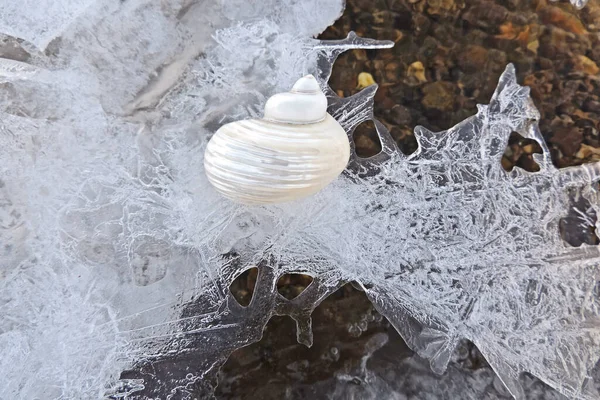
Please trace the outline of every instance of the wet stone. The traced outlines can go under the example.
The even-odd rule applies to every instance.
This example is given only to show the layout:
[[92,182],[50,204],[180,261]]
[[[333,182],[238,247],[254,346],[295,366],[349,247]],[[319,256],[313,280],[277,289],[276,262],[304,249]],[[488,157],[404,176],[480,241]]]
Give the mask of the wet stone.
[[393,123],[397,125],[401,125],[410,126],[412,122],[412,117],[409,109],[402,105],[396,104],[390,111],[388,119]]
[[[515,63],[519,81],[531,88],[532,97],[541,114],[540,129],[551,146],[554,164],[562,166],[579,164],[577,141],[572,142],[572,136],[583,136],[593,144],[598,140],[590,133],[579,134],[570,132],[578,120],[598,121],[600,114],[600,79],[600,37],[589,32],[600,32],[600,4],[593,1],[579,11],[566,2],[552,2],[545,0],[413,0],[395,0],[381,1],[349,0],[344,15],[320,36],[325,39],[340,39],[353,29],[361,35],[396,41],[395,48],[383,51],[369,51],[342,55],[334,67],[331,83],[333,88],[347,96],[357,93],[357,77],[362,72],[369,72],[380,86],[375,98],[375,116],[393,128],[421,124],[432,130],[447,129],[476,112],[476,103],[488,103],[500,74],[508,63]],[[560,125],[557,133],[552,122],[557,116],[570,118],[570,123]],[[392,115],[391,109],[398,104],[406,108],[401,115]],[[407,138],[411,135],[395,135]],[[410,123],[406,111],[410,112]]]
[[488,56],[488,50],[482,46],[476,45],[470,45],[465,48],[465,50],[459,54],[456,61],[457,65],[465,72],[474,72],[483,68],[487,62]]
[[563,10],[563,9],[556,6],[546,6],[539,11],[540,19],[544,24],[556,26],[566,31],[579,35],[587,33],[587,31],[579,19],[579,18],[574,15]]
[[550,143],[558,147],[561,152],[566,156],[570,157],[574,155],[578,151],[580,146],[583,141],[583,134],[581,129],[575,126],[570,126],[568,127],[563,127],[557,128],[553,135],[550,139]]
[[356,129],[353,135],[353,138],[357,155],[362,158],[372,157],[380,152],[382,147],[373,122],[371,121],[366,121],[359,125]]
[[433,82],[426,85],[422,88],[424,96],[421,102],[424,107],[428,109],[433,109],[443,111],[449,111],[453,109],[455,94],[455,86],[449,82]]

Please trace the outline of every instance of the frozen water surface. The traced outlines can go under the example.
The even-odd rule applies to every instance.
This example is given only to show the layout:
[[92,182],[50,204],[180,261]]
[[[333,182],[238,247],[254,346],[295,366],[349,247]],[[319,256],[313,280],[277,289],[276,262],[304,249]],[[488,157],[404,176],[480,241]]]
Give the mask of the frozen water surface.
[[[190,398],[207,396],[215,386],[218,369],[233,350],[259,339],[264,325],[272,315],[289,315],[297,321],[298,341],[311,345],[310,313],[324,298],[348,281],[358,281],[377,309],[387,317],[412,349],[429,361],[433,372],[443,373],[460,339],[473,340],[513,397],[524,397],[518,376],[529,372],[565,395],[586,399],[599,398],[590,375],[600,355],[599,253],[597,245],[570,246],[558,231],[576,195],[591,205],[578,221],[588,230],[600,203],[596,189],[600,168],[597,164],[556,170],[537,127],[538,114],[529,97],[529,90],[517,84],[513,67],[508,65],[488,106],[480,106],[477,114],[447,131],[435,133],[416,127],[419,151],[407,157],[400,152],[382,124],[375,121],[384,149],[369,160],[354,156],[345,174],[315,197],[279,206],[243,207],[219,198],[204,177],[202,157],[207,140],[218,126],[235,119],[259,116],[268,95],[287,89],[301,75],[313,72],[329,95],[331,112],[351,135],[357,125],[373,117],[374,85],[349,98],[339,98],[326,85],[335,57],[349,48],[386,48],[392,44],[355,37],[326,43],[311,39],[338,18],[344,6],[339,0],[282,1],[129,1],[43,2],[44,19],[3,0],[0,24],[5,34],[19,37],[30,54],[26,61],[0,60],[0,398]],[[537,157],[540,172],[504,171],[499,161],[512,131],[539,142],[545,153]],[[260,270],[252,303],[244,309],[234,300],[227,287],[236,276],[254,265]],[[279,275],[299,271],[315,277],[313,283],[295,300],[284,300],[274,288]]]

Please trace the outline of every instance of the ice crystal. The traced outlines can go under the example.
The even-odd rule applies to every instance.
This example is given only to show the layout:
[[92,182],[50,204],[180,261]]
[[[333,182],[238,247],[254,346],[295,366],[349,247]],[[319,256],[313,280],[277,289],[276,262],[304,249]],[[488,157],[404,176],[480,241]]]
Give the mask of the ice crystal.
[[[267,96],[288,88],[299,75],[312,73],[319,78],[330,99],[330,111],[351,135],[357,125],[373,117],[374,85],[349,98],[339,98],[326,84],[336,57],[347,49],[391,46],[352,35],[342,41],[324,42],[309,39],[338,18],[343,5],[338,1],[195,2],[100,1],[63,3],[59,19],[49,16],[19,25],[22,13],[2,14],[0,30],[32,42],[28,63],[1,59],[0,136],[0,305],[1,398],[200,397],[212,393],[219,367],[233,350],[258,339],[272,314],[291,315],[297,322],[299,342],[311,345],[310,313],[324,298],[346,282],[356,281],[412,348],[430,361],[433,372],[443,372],[455,347],[464,337],[475,343],[514,396],[523,396],[517,377],[529,371],[564,394],[584,398],[598,397],[589,375],[600,354],[598,248],[587,244],[571,248],[558,233],[574,192],[586,199],[596,213],[599,202],[593,186],[600,172],[598,165],[555,170],[537,127],[538,114],[529,97],[528,89],[517,85],[512,65],[507,68],[489,105],[480,107],[477,114],[451,129],[437,134],[417,127],[418,152],[403,156],[381,123],[374,121],[384,149],[369,160],[354,156],[346,173],[317,196],[280,206],[244,207],[223,200],[211,188],[203,172],[203,151],[211,132],[228,120],[259,116]],[[500,158],[512,131],[539,142],[545,153],[536,159],[541,168],[536,174],[517,169],[508,174],[501,168]],[[240,307],[228,290],[231,280],[252,266],[260,267],[256,291],[249,307]],[[285,300],[274,289],[279,275],[298,271],[314,276],[313,282],[297,299]],[[39,11],[54,9],[57,2],[44,2]]]

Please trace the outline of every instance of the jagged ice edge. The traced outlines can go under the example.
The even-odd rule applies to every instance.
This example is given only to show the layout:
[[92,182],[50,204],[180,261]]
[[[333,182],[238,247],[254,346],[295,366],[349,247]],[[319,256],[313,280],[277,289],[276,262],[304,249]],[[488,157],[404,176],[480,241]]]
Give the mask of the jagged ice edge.
[[[420,156],[435,156],[436,144],[439,140],[440,134],[433,134],[422,129],[417,129],[417,134],[421,147],[418,153],[409,157],[404,157],[398,152],[386,131],[384,126],[376,121],[376,126],[384,144],[384,151],[374,158],[367,160],[359,160],[353,157],[353,164],[346,176],[347,180],[342,180],[327,192],[313,200],[315,205],[325,205],[325,200],[331,201],[334,197],[326,197],[334,193],[345,194],[343,186],[351,182],[365,182],[369,179],[382,179],[390,176],[391,168],[397,167],[401,168],[405,165],[418,167]],[[402,311],[403,304],[399,303],[395,306],[400,308],[402,312],[395,309],[389,309],[387,315],[397,326],[399,330],[404,332],[404,336],[408,343],[424,355],[430,357],[434,360],[432,365],[437,372],[442,371],[446,361],[447,355],[451,350],[454,339],[465,332],[449,332],[442,322],[436,321],[436,329],[428,328],[427,334],[432,338],[429,352],[413,340],[413,335],[406,334],[406,327],[399,324],[397,314],[401,314],[405,320],[414,320],[413,328],[416,332],[420,329],[419,324],[423,321],[418,321],[409,310]],[[318,272],[319,279],[322,283],[322,288],[317,283],[310,291],[316,291],[316,299],[324,298],[323,292],[328,293],[343,281],[356,279],[361,282],[374,302],[383,311],[399,299],[388,299],[384,301],[386,293],[378,293],[376,287],[371,287],[370,279],[376,282],[378,278],[372,275],[368,269],[364,271],[345,270],[341,272],[336,270],[337,266],[331,263],[328,272],[313,265],[314,260],[307,259],[307,265],[302,272],[313,273]],[[186,318],[187,327],[193,329],[190,334],[196,333],[205,327],[209,331],[214,329],[215,315],[210,315],[210,311],[215,304],[223,305],[223,299],[228,299],[227,283],[236,275],[249,265],[247,256],[242,262],[234,257],[223,265],[223,275],[218,277],[212,277],[208,280],[222,280],[223,286],[215,291],[211,290],[205,297],[216,296],[204,307],[198,307],[200,313],[190,313],[194,308],[192,304],[187,307],[187,312],[191,314]],[[372,87],[359,96],[353,98],[354,104],[347,99],[341,100],[340,108],[346,110],[339,112],[334,105],[329,109],[342,123],[349,132],[359,121],[365,120],[364,117],[355,118],[353,110],[356,106],[357,114],[365,116],[372,115],[372,97],[376,87]],[[595,181],[597,177],[597,167],[589,166],[556,172],[549,165],[547,169],[541,171],[553,176],[555,185],[559,187],[574,185],[584,185],[591,180]],[[285,311],[295,314],[299,321],[299,335],[302,342],[309,343],[308,336],[310,320],[307,316],[307,309],[311,308],[310,304],[317,304],[318,301],[309,301],[311,292],[307,292],[307,296],[302,296],[293,310],[297,311]],[[488,352],[486,356],[499,372],[514,394],[519,392],[517,383],[512,382],[519,371],[528,369],[519,367],[515,368],[509,365],[503,365],[503,360],[494,360],[494,355]],[[559,263],[561,259],[572,260],[578,260],[585,256],[595,262],[596,253],[593,248],[572,249],[569,253],[556,255],[550,261]],[[279,259],[271,260],[265,264],[260,258],[254,260],[261,265],[261,270],[270,268],[279,272],[269,275],[277,277],[279,273],[290,270],[290,266],[281,266]],[[114,332],[117,337],[130,340],[147,340],[148,336],[141,335],[137,338],[132,336],[141,332],[127,332],[125,328],[118,332]],[[536,124],[523,124],[523,126],[510,127],[521,132],[526,136],[532,137],[536,135]],[[510,177],[518,184],[525,184],[533,177],[521,171],[516,170]],[[262,302],[266,309],[259,307],[255,313],[262,315],[268,314],[269,307],[274,307],[273,302]],[[561,388],[559,382],[549,380],[552,385],[564,391],[577,394],[577,388]],[[265,288],[273,291],[273,284],[267,272],[263,273],[265,283]],[[24,68],[10,69],[13,73],[22,74],[30,74],[26,66],[21,66]],[[170,335],[180,334],[186,325],[176,325]],[[234,340],[222,344],[226,350],[240,342]],[[222,212],[229,212],[233,210],[228,207],[216,207],[215,210]],[[75,296],[70,300],[74,305],[85,300]],[[240,212],[248,212],[248,210],[234,209],[236,219],[240,217]],[[485,108],[480,108],[480,113],[495,112],[491,106],[492,110]],[[485,350],[487,344],[479,339],[478,346]],[[22,123],[22,121],[16,121],[6,120],[7,125]],[[178,350],[186,347],[180,343],[173,341]],[[502,107],[502,101],[512,96],[506,96],[500,101],[496,102],[496,106]],[[531,117],[535,118],[535,114],[529,108],[524,107]],[[474,121],[471,119],[460,125],[464,128]],[[309,201],[306,205],[314,212],[313,202]],[[509,92],[513,93],[515,82],[514,85],[508,85]],[[289,214],[290,208],[283,206],[282,210]],[[515,112],[518,116],[521,111],[517,108],[509,112]],[[389,183],[392,185],[402,184],[396,180]],[[227,325],[215,325],[221,328],[232,328]],[[156,197],[148,196],[148,201],[154,201]],[[384,191],[385,187],[377,187],[378,192]],[[332,105],[337,100],[330,95]],[[28,129],[36,129],[35,122]],[[266,210],[266,213],[278,212],[274,210]],[[450,333],[452,340],[446,345]],[[197,382],[199,377],[195,375],[193,381]],[[587,193],[587,197],[592,197],[594,193]],[[229,312],[228,306],[221,312]],[[91,315],[99,311],[89,310]],[[249,339],[242,336],[240,340],[244,341]],[[500,144],[497,150],[499,151],[504,147]],[[55,278],[50,276],[44,278],[50,280]],[[373,191],[374,196],[381,194]],[[261,300],[256,300],[256,304],[260,304]],[[214,364],[208,370],[213,371]],[[224,318],[219,311],[219,318]],[[516,94],[523,95],[523,93],[517,91]],[[149,326],[142,329],[151,330]],[[260,215],[261,211],[253,211]],[[392,178],[398,178],[392,173]],[[370,102],[371,107],[365,106]],[[488,121],[490,125],[495,121]],[[235,304],[230,306],[235,309]],[[409,306],[414,309],[414,304]],[[231,323],[236,323],[234,318]],[[110,329],[115,328],[111,324]],[[508,371],[502,371],[505,367]],[[544,156],[548,157],[547,151]],[[447,132],[452,133],[453,129]],[[209,250],[207,254],[212,254]],[[490,166],[493,162],[491,159]],[[139,388],[136,383],[135,387]],[[170,373],[174,371],[166,371]]]
[[[382,165],[388,168],[399,162],[418,165],[421,158],[434,155],[439,148],[439,141],[464,127],[474,128],[478,117],[490,126],[511,121],[494,121],[494,113],[507,113],[515,118],[505,134],[513,130],[538,141],[545,151],[543,155],[535,157],[542,170],[534,175],[521,170],[514,170],[508,177],[520,186],[537,177],[551,177],[554,184],[561,188],[586,184],[597,181],[599,168],[597,164],[560,170],[554,168],[536,122],[539,117],[528,96],[528,89],[517,85],[513,67],[509,65],[489,106],[480,106],[478,115],[467,120],[445,133],[434,134],[418,127],[415,131],[420,143],[420,150],[413,155],[406,157],[399,152],[384,126],[376,120],[375,123],[383,145],[383,152],[365,161],[353,156],[353,164],[348,177],[359,180],[374,176],[382,172]],[[586,397],[595,395],[588,379],[580,381],[581,385],[565,385],[548,375],[548,371],[535,371],[535,364],[512,365],[486,350],[487,344],[465,332],[448,332],[449,327],[442,322],[434,322],[424,329],[412,311],[399,303],[374,285],[356,276],[377,308],[391,320],[410,346],[422,355],[432,359],[432,368],[439,373],[443,371],[458,338],[465,337],[475,341],[515,398],[524,396],[517,378],[522,371],[531,372],[562,392],[572,395]],[[231,313],[227,320],[233,315],[240,319],[244,315],[254,321],[261,315],[259,327],[264,325],[272,313],[289,315],[297,321],[299,341],[308,345],[313,341],[310,329],[310,313],[319,302],[348,280],[333,269],[327,274],[319,274],[306,293],[295,300],[294,305],[286,306],[272,289],[280,273],[290,271],[274,260],[261,264],[255,299],[249,308],[241,310],[226,289],[233,278],[246,269],[248,264],[240,261],[240,257],[234,257],[223,267],[225,279],[218,285]],[[373,119],[373,96],[377,87],[373,86],[350,98],[342,99],[336,96],[330,88],[325,87],[330,98],[330,112],[339,119],[350,135],[356,126],[367,119]],[[324,84],[330,73],[330,68],[335,58],[344,50],[336,47],[345,43],[341,41],[337,43],[321,43],[324,57],[320,58],[319,64],[321,68],[318,75]],[[496,178],[500,178],[499,161],[506,143],[501,140],[496,143],[491,139],[488,150],[492,151],[489,168]],[[570,252],[565,256],[569,259],[584,257],[597,260],[597,248],[586,248]],[[431,338],[422,343],[418,335],[407,333],[407,320],[411,330],[425,332]],[[242,342],[247,343],[260,337],[260,328],[250,337],[245,337]],[[351,34],[346,41],[355,46],[361,40]],[[231,327],[240,323],[220,321],[214,325]],[[152,363],[154,370],[160,361],[153,358]],[[511,102],[515,99],[523,102],[514,106]],[[183,377],[178,377],[175,381],[180,385]],[[299,272],[312,272],[310,267]],[[273,273],[273,269],[279,269],[279,273]],[[170,374],[174,371],[163,371]],[[595,364],[596,357],[591,362]]]

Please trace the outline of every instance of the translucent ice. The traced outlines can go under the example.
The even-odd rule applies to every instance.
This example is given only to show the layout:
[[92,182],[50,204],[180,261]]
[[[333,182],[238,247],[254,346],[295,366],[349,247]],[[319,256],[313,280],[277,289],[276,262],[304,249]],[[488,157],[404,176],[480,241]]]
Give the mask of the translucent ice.
[[[297,321],[299,342],[311,344],[310,313],[319,302],[345,282],[356,280],[414,350],[430,360],[434,372],[443,372],[453,350],[462,338],[473,340],[514,396],[521,396],[518,374],[528,371],[565,394],[585,398],[597,397],[589,375],[600,354],[598,268],[600,255],[596,246],[569,247],[561,238],[558,227],[570,204],[569,192],[578,192],[597,213],[599,200],[592,184],[599,179],[600,167],[594,165],[556,170],[536,125],[538,116],[526,89],[516,83],[513,67],[508,67],[489,106],[480,106],[478,114],[446,132],[434,133],[416,128],[420,149],[410,157],[400,153],[382,124],[374,121],[383,145],[383,152],[367,160],[354,156],[346,174],[313,198],[278,206],[250,208],[231,204],[213,192],[203,173],[203,151],[211,132],[228,120],[258,116],[269,94],[288,89],[297,77],[310,72],[319,78],[330,99],[330,111],[350,134],[359,123],[371,118],[375,85],[352,97],[341,99],[326,85],[335,57],[349,48],[382,48],[391,45],[350,36],[338,42],[310,40],[338,17],[344,5],[339,1],[133,1],[97,1],[60,23],[48,16],[49,36],[42,40],[34,23],[21,32],[4,30],[43,47],[50,37],[60,37],[44,52],[33,52],[27,62],[0,59],[0,305],[0,398],[80,398],[167,395],[177,398],[207,395],[216,383],[216,372],[232,350],[258,339],[266,322],[274,314],[289,314]],[[499,161],[512,131],[539,141],[545,153],[537,159],[541,172],[503,171]],[[227,290],[232,279],[255,264],[260,269],[255,296],[247,308],[240,307]],[[284,272],[306,272],[315,279],[297,299],[286,301],[275,290],[276,279]]]
[[68,27],[87,7],[96,2],[96,0],[25,0],[21,1],[1,1],[0,6],[0,32],[27,40],[42,50],[54,39],[61,35]]

